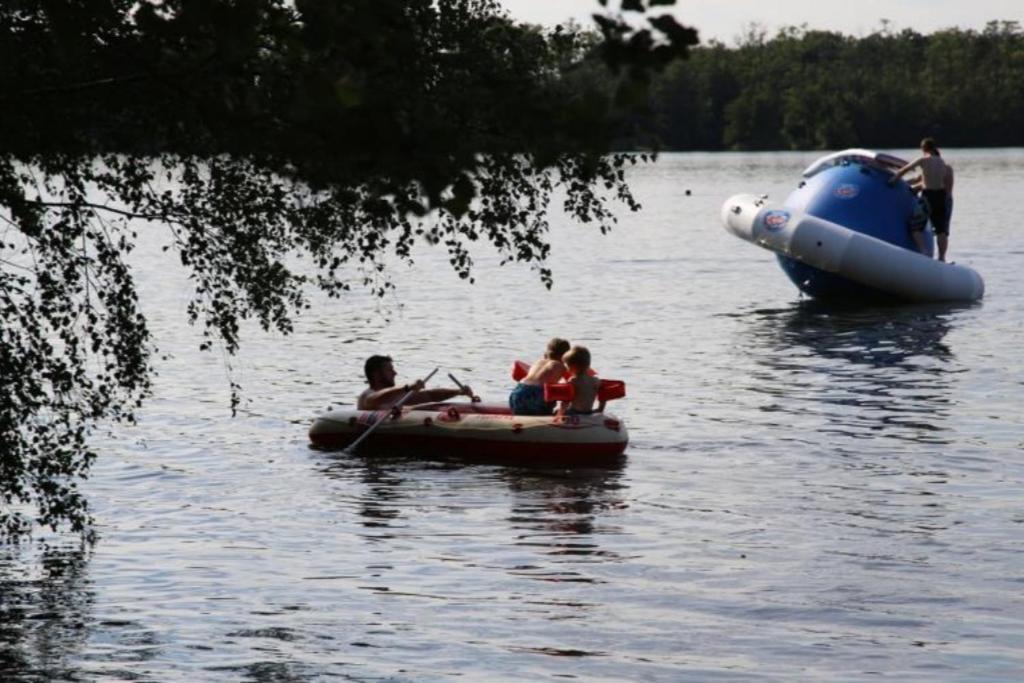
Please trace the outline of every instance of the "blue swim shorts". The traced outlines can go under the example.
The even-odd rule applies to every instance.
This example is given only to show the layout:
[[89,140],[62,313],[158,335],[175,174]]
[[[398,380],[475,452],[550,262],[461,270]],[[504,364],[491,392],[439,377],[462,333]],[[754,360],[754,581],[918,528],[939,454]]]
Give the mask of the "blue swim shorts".
[[555,404],[544,402],[544,387],[540,385],[530,385],[518,383],[509,396],[509,405],[515,415],[551,415]]

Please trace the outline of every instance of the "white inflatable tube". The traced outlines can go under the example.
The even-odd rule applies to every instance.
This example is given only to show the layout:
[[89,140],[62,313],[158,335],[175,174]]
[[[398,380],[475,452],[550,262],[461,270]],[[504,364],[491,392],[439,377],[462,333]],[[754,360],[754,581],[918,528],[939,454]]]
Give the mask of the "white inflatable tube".
[[777,207],[754,195],[742,194],[728,199],[722,209],[723,224],[730,233],[744,240],[809,265],[909,301],[928,302],[974,301],[983,297],[985,283],[977,272],[965,266],[940,262],[924,255],[910,251],[817,217]]

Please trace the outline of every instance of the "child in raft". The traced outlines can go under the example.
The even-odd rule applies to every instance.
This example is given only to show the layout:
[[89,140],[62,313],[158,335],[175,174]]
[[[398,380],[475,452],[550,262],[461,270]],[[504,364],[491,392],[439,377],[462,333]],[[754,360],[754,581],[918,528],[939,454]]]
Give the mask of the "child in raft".
[[509,405],[515,415],[551,415],[555,405],[544,401],[544,385],[548,383],[556,383],[560,381],[566,370],[561,360],[562,356],[570,349],[569,341],[559,338],[554,338],[549,341],[544,356],[533,364],[527,373],[511,392],[509,398]]
[[596,412],[603,413],[607,401],[601,400],[595,412],[594,404],[598,397],[600,381],[597,377],[588,373],[591,363],[591,356],[589,350],[582,346],[573,346],[562,358],[563,363],[567,366],[570,374],[569,384],[573,386],[574,392],[572,401],[562,401],[559,412],[563,415],[590,415]]

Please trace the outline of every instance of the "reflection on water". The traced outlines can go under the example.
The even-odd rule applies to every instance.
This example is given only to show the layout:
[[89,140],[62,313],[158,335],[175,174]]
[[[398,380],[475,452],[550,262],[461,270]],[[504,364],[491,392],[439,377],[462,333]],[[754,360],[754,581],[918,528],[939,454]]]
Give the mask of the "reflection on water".
[[161,653],[161,645],[152,630],[142,627],[137,621],[97,613],[95,588],[89,574],[91,551],[87,545],[38,543],[5,548],[0,555],[0,681],[41,680],[91,680],[95,677],[112,680],[139,680],[139,676],[130,670],[129,666],[152,660]]
[[[72,666],[75,657],[81,650],[88,633],[88,624],[92,619],[93,594],[87,572],[88,551],[80,546],[35,547],[21,546],[0,550],[0,680],[14,680],[20,673],[33,672],[39,679],[66,679],[77,667]],[[26,567],[31,567],[32,574],[26,574]]]
[[778,324],[776,331],[780,348],[804,346],[822,358],[835,359],[879,369],[893,368],[934,372],[939,369],[920,361],[925,357],[947,362],[953,358],[952,352],[943,340],[950,328],[949,318],[964,306],[935,306],[843,309],[811,300],[803,300],[787,308],[755,312],[767,320],[775,320]]
[[[400,457],[352,457],[307,450],[304,446],[296,453],[315,470],[333,493],[322,500],[334,506],[305,520],[325,552],[314,558],[302,558],[318,545],[293,538],[296,585],[266,586],[265,580],[289,569],[289,560],[265,561],[260,540],[244,540],[229,529],[203,550],[205,531],[198,529],[182,547],[168,540],[168,553],[147,570],[124,557],[126,578],[137,574],[142,581],[123,580],[120,600],[97,603],[86,550],[47,549],[38,560],[39,577],[17,575],[32,559],[8,554],[0,564],[0,680],[185,680],[310,681],[360,671],[356,678],[388,677],[388,653],[423,648],[423,655],[401,680],[446,677],[461,671],[431,663],[442,655],[424,644],[438,639],[454,647],[488,652],[493,660],[461,665],[479,673],[504,665],[508,676],[520,666],[501,662],[508,657],[601,658],[604,650],[571,645],[535,629],[528,639],[503,630],[508,623],[574,623],[581,634],[591,626],[598,604],[577,592],[606,582],[588,569],[625,562],[626,557],[602,541],[623,533],[612,518],[628,510],[623,468],[543,470],[459,462],[425,461]],[[303,504],[286,488],[292,506],[272,503],[273,490],[245,503],[247,513],[266,507],[275,524],[287,527]],[[168,633],[147,629],[134,618],[140,611],[185,620],[196,633],[178,636],[182,643],[167,643]],[[237,563],[239,553],[249,557],[247,579],[232,590],[202,581]],[[149,676],[148,660],[172,661],[178,676]],[[203,615],[237,604],[237,617],[212,619]],[[135,590],[151,596],[155,605],[130,604]],[[192,576],[186,591],[169,578],[175,573]],[[456,614],[457,620],[433,622],[436,613]],[[428,588],[420,579],[434,577]],[[266,532],[276,539],[279,528]]]
[[[814,467],[792,474],[805,499],[801,504],[844,542],[833,550],[833,556],[871,571],[927,567],[934,550],[944,547],[943,535],[957,523],[952,517],[958,503],[951,495],[952,472],[942,449],[955,446],[958,438],[950,424],[957,414],[957,377],[964,371],[946,338],[955,327],[951,321],[965,308],[944,306],[845,309],[804,300],[787,307],[756,310],[746,316],[747,350],[759,369],[747,390],[761,397],[760,412],[774,416],[772,424],[803,436],[797,441],[823,459]],[[852,542],[857,533],[873,533],[879,542],[866,545]],[[905,539],[904,543],[890,543],[887,539]]]
[[544,561],[515,568],[515,575],[533,580],[551,582],[572,582],[589,584],[602,582],[586,571],[588,563],[621,562],[621,556],[613,550],[602,548],[602,536],[617,533],[617,528],[599,522],[601,512],[626,508],[618,471],[595,470],[590,472],[568,472],[544,476],[524,471],[511,471],[502,476],[512,492],[511,510],[508,520],[515,547],[532,551]]
[[[506,539],[509,548],[528,553],[501,567],[512,578],[561,583],[593,583],[597,580],[585,572],[586,563],[604,563],[622,560],[617,552],[602,547],[601,537],[620,532],[614,525],[600,523],[602,513],[626,510],[622,468],[576,469],[535,469],[456,462],[422,462],[412,458],[335,456],[322,470],[326,476],[344,483],[345,502],[355,506],[366,530],[359,535],[371,544],[388,544],[403,538],[415,523],[418,535],[435,534],[449,538],[462,536],[467,551],[474,545],[488,546],[481,536]],[[440,517],[472,515],[486,506],[489,514],[496,514],[495,504],[508,510],[507,514],[495,518],[502,526],[490,525],[484,530],[462,524],[454,528],[410,519],[427,508]],[[446,562],[472,565],[481,561],[479,557],[448,557]],[[352,495],[351,484],[362,485],[358,494]]]
[[[503,486],[511,495],[511,514],[508,520],[515,531],[548,531],[552,536],[569,535],[588,535],[594,533],[594,517],[604,510],[624,509],[620,480],[625,458],[615,467],[564,469],[523,468],[499,465],[468,464],[461,461],[421,461],[414,457],[380,456],[353,457],[346,455],[327,456],[322,471],[327,477],[348,483],[359,482],[363,492],[357,497],[358,513],[363,519],[362,524],[373,531],[366,536],[373,540],[388,536],[382,531],[401,519],[405,511],[420,502],[418,496],[448,481],[469,478],[478,486]],[[458,490],[439,493],[443,497],[457,495]]]
[[959,369],[954,352],[944,340],[958,308],[929,306],[923,307],[844,309],[803,300],[786,308],[757,310],[747,314],[749,341],[745,348],[759,366],[748,389],[770,399],[759,407],[761,411],[783,413],[805,426],[811,416],[819,419],[813,428],[817,432],[855,438],[874,438],[881,436],[941,445],[950,443],[942,434],[955,404],[952,387]]

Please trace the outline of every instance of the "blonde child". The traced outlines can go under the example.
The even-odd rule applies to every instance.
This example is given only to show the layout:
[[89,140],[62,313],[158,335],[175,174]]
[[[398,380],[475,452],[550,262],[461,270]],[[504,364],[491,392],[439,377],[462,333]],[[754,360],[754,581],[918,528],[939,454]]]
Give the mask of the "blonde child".
[[588,415],[598,412],[603,412],[605,407],[605,401],[600,401],[598,408],[594,411],[594,404],[597,399],[600,382],[598,378],[587,373],[591,364],[591,358],[589,350],[582,346],[573,346],[562,358],[570,373],[569,383],[574,387],[574,397],[571,402],[562,401],[559,413],[566,415]]
[[560,359],[570,348],[569,341],[559,338],[554,338],[549,341],[544,356],[533,364],[528,372],[511,392],[509,398],[509,405],[515,415],[550,415],[555,407],[554,403],[544,402],[544,385],[548,383],[558,383],[567,369]]

